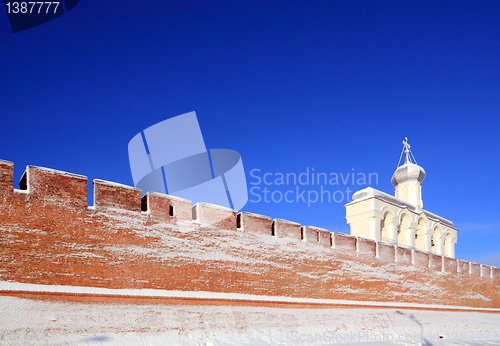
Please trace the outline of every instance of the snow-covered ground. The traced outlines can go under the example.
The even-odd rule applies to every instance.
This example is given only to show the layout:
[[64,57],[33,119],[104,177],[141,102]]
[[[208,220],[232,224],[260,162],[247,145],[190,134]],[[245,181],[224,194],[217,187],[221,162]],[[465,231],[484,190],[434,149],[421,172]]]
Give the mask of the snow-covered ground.
[[216,306],[128,304],[122,303],[109,304],[44,301],[5,296],[0,296],[0,344],[5,345],[301,345],[329,345],[374,343],[379,344],[424,345],[438,344],[447,345],[500,345],[500,314],[481,312],[429,311],[391,308],[351,308],[295,309],[234,306]]

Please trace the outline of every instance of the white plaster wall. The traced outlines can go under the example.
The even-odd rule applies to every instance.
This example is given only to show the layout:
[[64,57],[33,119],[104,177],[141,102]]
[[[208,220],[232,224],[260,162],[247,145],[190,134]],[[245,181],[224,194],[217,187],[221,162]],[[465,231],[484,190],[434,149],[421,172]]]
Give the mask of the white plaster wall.
[[403,207],[387,202],[375,196],[368,198],[364,198],[359,201],[354,201],[346,205],[346,218],[351,230],[351,235],[412,248],[423,251],[453,258],[455,258],[455,245],[457,241],[457,230],[443,223],[439,220],[430,219],[423,211],[412,210],[407,207]]

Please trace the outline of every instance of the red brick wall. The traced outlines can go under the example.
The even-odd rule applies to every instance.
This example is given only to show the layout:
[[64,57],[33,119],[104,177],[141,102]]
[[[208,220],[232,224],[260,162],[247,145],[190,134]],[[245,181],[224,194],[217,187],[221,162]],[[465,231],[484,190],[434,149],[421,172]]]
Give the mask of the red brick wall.
[[197,222],[204,226],[210,226],[219,228],[227,230],[231,230],[235,231],[237,228],[237,212],[234,210],[228,208],[207,203],[196,203],[193,207],[193,219]]
[[368,239],[360,238],[358,236],[357,240],[356,245],[357,243],[357,249],[358,257],[361,257],[366,260],[373,260],[376,258],[377,246],[376,242]]
[[486,265],[481,265],[481,277],[487,278],[491,278],[491,267]]
[[[411,250],[373,242],[339,233],[331,233],[333,248],[328,245],[330,234],[318,229],[318,236],[327,246],[314,246],[302,240],[302,229],[299,224],[277,219],[272,226],[270,218],[242,212],[237,218],[236,211],[200,202],[191,208],[190,201],[158,193],[148,193],[141,198],[138,189],[98,180],[94,181],[95,207],[87,207],[87,177],[29,166],[20,185],[27,190],[13,190],[12,181],[13,171],[11,163],[0,160],[0,280],[30,283],[115,288],[150,288],[175,290],[226,292],[311,298],[345,299],[407,302],[500,308],[498,269],[493,267],[494,278],[481,277],[480,265],[472,265],[472,276],[441,273],[411,264]],[[358,254],[372,258],[378,247],[378,261],[364,261]],[[429,287],[440,294],[429,295]]]
[[156,192],[147,192],[142,199],[141,207],[143,211],[147,211],[151,219],[156,220],[159,222],[165,222],[171,224],[176,224],[178,220],[188,220],[192,219],[192,212],[191,201]]
[[467,261],[462,260],[458,260],[458,273],[461,275],[470,275],[470,263]]
[[412,263],[412,251],[411,249],[402,247],[396,246],[396,260],[399,265],[411,265]]
[[333,233],[332,236],[334,247],[336,250],[343,251],[347,253],[350,253],[355,254],[356,252],[356,237],[341,233]]
[[302,235],[304,240],[308,243],[315,244],[319,244],[319,236],[318,231],[315,227],[309,226],[303,226],[302,229]]
[[286,220],[280,219],[273,219],[273,228],[274,232],[273,233],[276,237],[283,238],[289,238],[298,240],[302,240],[302,232],[301,225],[297,223]]
[[493,280],[498,282],[500,279],[500,269],[495,267],[492,267],[492,278]]
[[238,228],[244,232],[252,233],[256,233],[266,235],[272,235],[272,218],[267,216],[260,215],[246,212],[242,212],[238,214]]
[[456,259],[451,258],[447,257],[443,257],[443,271],[449,273],[454,274],[458,274],[458,263]]
[[112,208],[126,210],[134,212],[141,212],[141,190],[137,188],[116,184],[101,180],[93,180],[94,201],[95,209],[98,211],[104,210],[108,208]]
[[0,193],[10,193],[12,192],[13,182],[13,163],[8,161],[0,160]]
[[470,268],[470,275],[473,277],[480,277],[481,275],[481,271],[480,264],[475,263],[471,263],[469,264]]
[[316,244],[321,245],[325,247],[332,247],[331,240],[331,233],[327,230],[316,227],[310,226],[302,226],[302,234],[305,241],[312,244]]
[[380,243],[379,241],[378,246],[378,258],[382,261],[388,263],[394,262],[395,260],[395,246],[388,244]]
[[443,256],[431,254],[429,257],[429,265],[430,269],[434,270],[439,272],[443,270]]
[[321,245],[328,248],[332,247],[332,232],[322,229],[318,229],[318,234],[320,246]]
[[414,250],[413,253],[413,263],[414,265],[423,267],[428,268],[429,266],[429,254],[421,251]]

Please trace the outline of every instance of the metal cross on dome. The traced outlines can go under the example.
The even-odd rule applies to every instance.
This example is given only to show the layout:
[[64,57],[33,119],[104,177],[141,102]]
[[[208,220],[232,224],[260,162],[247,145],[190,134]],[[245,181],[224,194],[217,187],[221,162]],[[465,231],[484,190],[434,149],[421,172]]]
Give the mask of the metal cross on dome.
[[400,158],[398,162],[398,166],[399,168],[400,164],[403,153],[405,153],[406,157],[405,158],[405,162],[404,164],[412,163],[417,164],[416,160],[413,155],[410,149],[412,148],[408,142],[408,138],[406,136],[405,138],[402,143],[403,143],[403,149]]
[[409,159],[409,154],[411,146],[408,143],[408,139],[406,136],[405,139],[403,142],[404,147],[404,151],[406,155],[405,163],[408,163]]

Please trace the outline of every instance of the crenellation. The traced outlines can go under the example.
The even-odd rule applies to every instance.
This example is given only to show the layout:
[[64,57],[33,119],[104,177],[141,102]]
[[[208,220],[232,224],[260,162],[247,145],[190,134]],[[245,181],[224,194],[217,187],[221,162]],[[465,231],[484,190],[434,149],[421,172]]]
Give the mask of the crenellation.
[[422,267],[429,268],[429,253],[417,250],[413,250],[412,255],[412,263],[416,266]]
[[397,246],[395,247],[396,261],[398,265],[411,265],[412,263],[412,249],[404,247]]
[[274,237],[283,238],[289,238],[298,240],[302,240],[301,224],[282,219],[274,219],[272,224]]
[[103,180],[95,179],[93,182],[94,202],[95,210],[98,211],[105,210],[109,208],[124,210],[135,212],[141,212],[141,190],[137,188]]
[[22,190],[27,190],[30,199],[43,200],[47,202],[56,203],[69,207],[69,206],[81,209],[87,208],[87,177],[71,173],[35,166],[27,166],[20,182],[20,186]]
[[356,237],[347,234],[334,232],[333,234],[332,232],[332,241],[334,245],[335,250],[346,251],[344,252],[349,252],[353,255],[355,255],[357,246],[356,243]]
[[244,232],[261,234],[266,235],[272,235],[272,218],[267,216],[246,212],[240,212],[238,215],[238,228]]
[[142,210],[148,213],[152,217],[166,223],[175,224],[180,220],[192,221],[192,212],[191,201],[186,199],[181,198],[161,193],[148,191],[142,198],[141,202],[142,206]]
[[9,166],[13,167],[14,165],[15,164],[11,161],[0,159],[0,166],[5,165],[5,166]]
[[480,267],[480,271],[482,279],[483,278],[491,278],[491,267],[486,265],[481,264]]
[[434,254],[430,254],[429,257],[429,268],[436,271],[441,272],[443,271],[443,256]]
[[232,209],[208,203],[198,202],[192,208],[192,214],[193,220],[203,226],[209,226],[215,227],[226,230],[230,230],[237,231],[237,211]]
[[492,267],[491,270],[491,277],[493,281],[494,281],[497,285],[500,280],[500,268],[494,267]]
[[302,237],[305,242],[313,244],[319,244],[319,234],[316,228],[312,226],[303,226],[302,229]]
[[380,242],[377,242],[377,257],[380,261],[390,263],[395,262],[396,258],[396,250],[394,245]]
[[[315,284],[313,275],[307,274],[316,267],[335,283],[335,273],[350,276],[344,265],[356,261],[361,266],[377,266],[381,271],[388,270],[409,280],[419,281],[423,274],[426,279],[441,280],[432,270],[451,275],[461,274],[452,280],[457,287],[473,282],[469,275],[500,285],[500,269],[459,260],[406,247],[330,231],[289,221],[235,210],[207,203],[196,203],[193,207],[190,200],[155,192],[148,192],[141,198],[141,191],[136,188],[97,179],[93,181],[95,212],[86,210],[87,178],[82,176],[28,165],[21,186],[26,189],[0,210],[0,227],[19,227],[14,233],[10,230],[8,235],[0,233],[0,243],[3,251],[0,255],[2,279],[26,282],[78,285],[97,285],[103,287],[146,288],[159,287],[165,289],[191,290],[218,289],[223,286],[231,290],[236,289],[261,294],[263,288],[255,287],[256,282],[268,285],[266,293],[286,292],[292,295],[303,286],[297,283],[308,279],[308,288]],[[160,259],[150,254],[165,245],[158,231],[171,232],[175,243],[202,242],[213,234],[225,234],[229,240],[226,245],[232,252],[259,257],[260,250],[266,248],[265,265],[253,264],[241,271],[220,261],[221,267],[212,266],[211,261],[184,261],[181,266],[169,259]],[[266,241],[262,238],[216,231],[227,230],[271,236],[273,232],[276,237],[297,240],[293,246],[284,247],[289,254],[283,257],[283,250],[276,250],[283,242]],[[2,188],[8,185],[13,171],[13,164],[0,160],[0,180]],[[236,240],[251,243],[251,247],[232,249],[230,244]],[[295,268],[285,273],[269,264],[279,262],[279,268]],[[117,216],[107,213],[115,210],[130,211]],[[291,282],[286,278],[294,273],[295,269],[300,272]],[[369,288],[383,295],[388,293],[375,286]],[[354,284],[365,289],[367,284],[364,280]],[[449,277],[442,282],[443,288],[450,284]],[[323,297],[331,297],[331,290],[327,288]],[[483,302],[500,307],[500,299],[492,303]],[[419,267],[418,271],[408,270],[407,266]],[[307,261],[303,260],[300,254],[307,254]],[[207,244],[217,244],[212,238]],[[196,251],[203,251],[205,244]],[[303,251],[308,245],[311,251]],[[385,282],[390,282],[390,274]],[[175,225],[165,227],[161,224]],[[310,245],[321,245],[315,248]]]
[[469,276],[470,274],[470,264],[468,261],[462,260],[458,260],[457,265],[457,271],[460,275],[464,275]]
[[332,232],[331,232],[328,230],[320,228],[318,228],[318,236],[320,245],[324,246],[325,247],[330,248],[333,246],[332,241]]
[[361,257],[367,259],[375,259],[377,256],[377,244],[375,241],[368,239],[357,237],[356,240],[356,249],[358,257]]
[[458,263],[456,259],[448,257],[443,257],[443,261],[442,268],[443,272],[449,273],[452,274],[458,274]]
[[302,237],[304,241],[308,243],[315,244],[325,247],[330,248],[332,247],[332,241],[331,234],[333,233],[328,230],[321,228],[307,225],[302,227]]
[[480,264],[475,263],[471,262],[470,263],[470,276],[472,277],[479,278],[481,275],[481,271]]
[[302,235],[303,239],[308,243],[317,244],[325,247],[332,248],[331,237],[331,231],[322,228],[311,226],[302,226]]
[[[326,246],[326,244],[324,244],[325,240],[324,239],[320,239],[320,237],[324,237],[325,234],[330,232],[324,229],[313,226],[307,225],[306,226],[302,226],[302,240],[306,242],[307,243],[318,245]],[[322,241],[324,243],[319,243]]]
[[12,162],[8,161],[0,160],[0,195],[8,193],[12,193],[13,189],[13,180],[14,166]]

